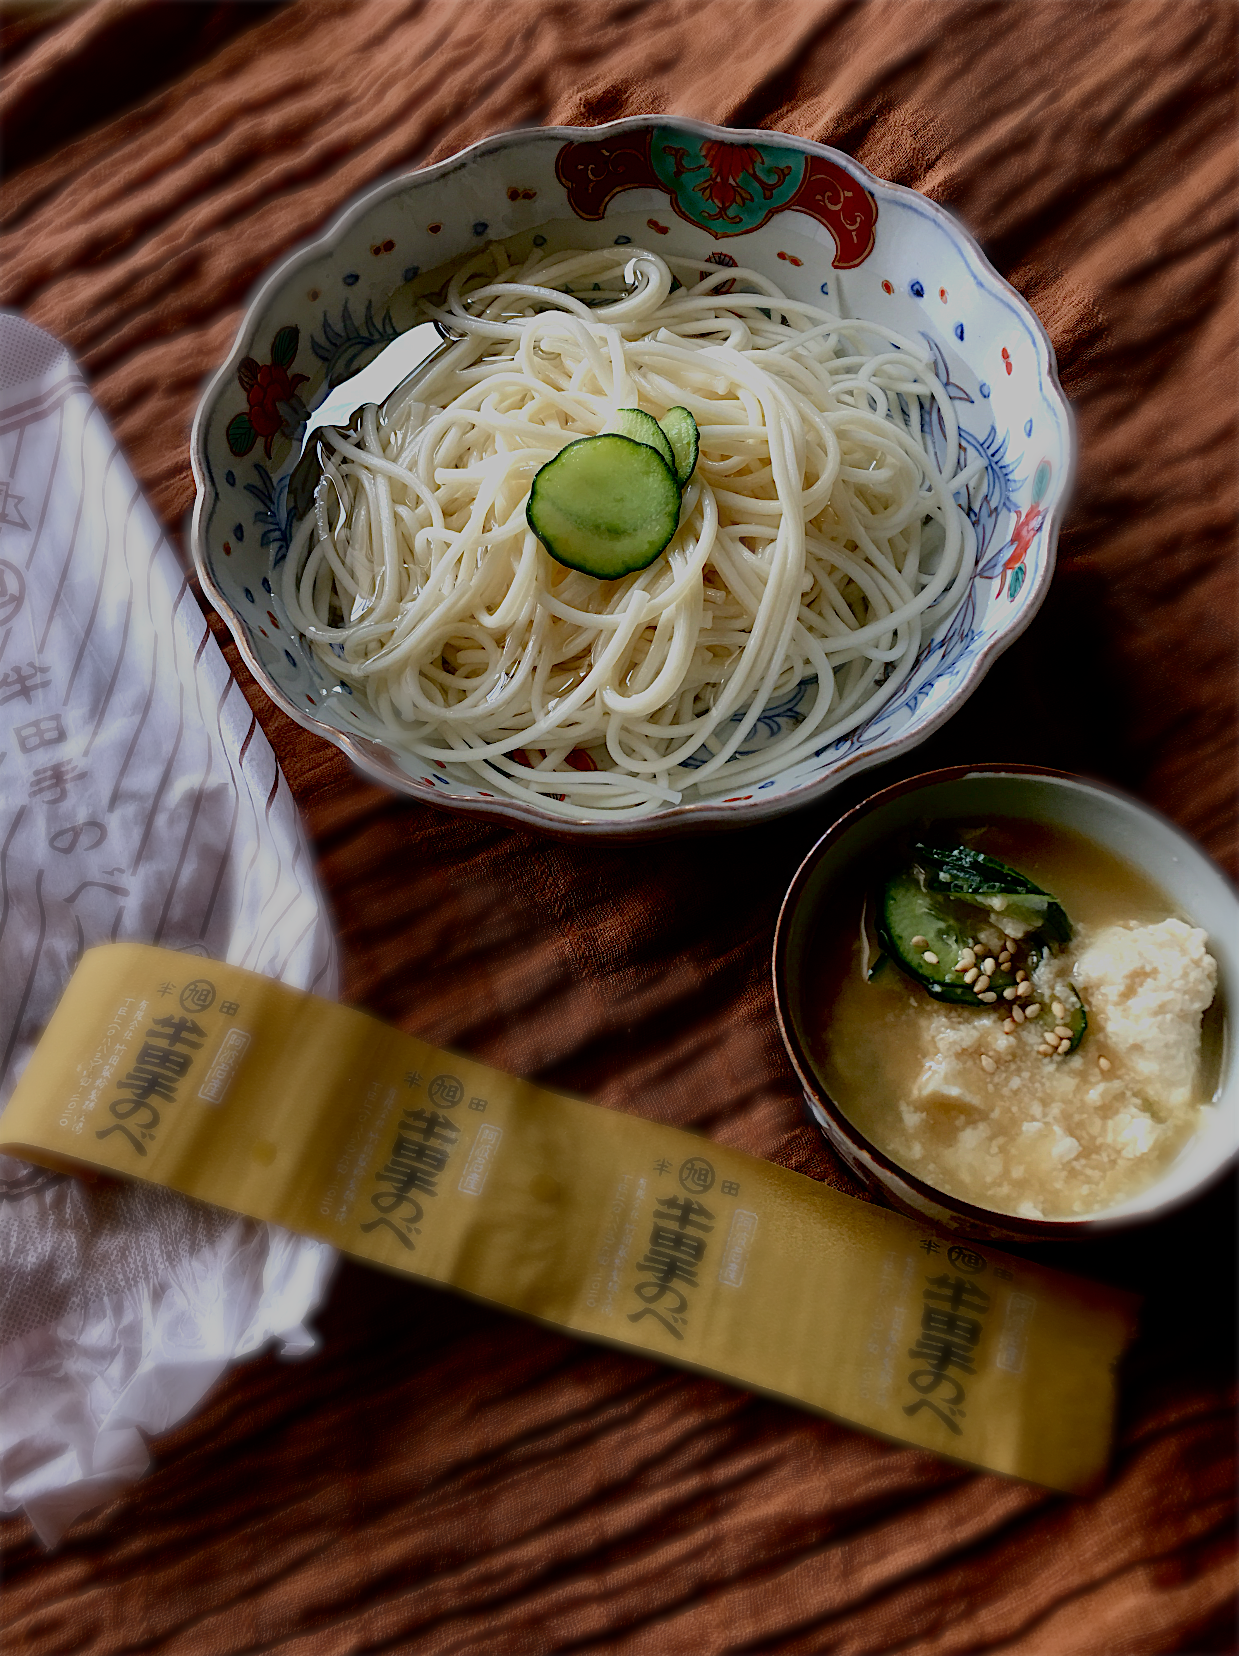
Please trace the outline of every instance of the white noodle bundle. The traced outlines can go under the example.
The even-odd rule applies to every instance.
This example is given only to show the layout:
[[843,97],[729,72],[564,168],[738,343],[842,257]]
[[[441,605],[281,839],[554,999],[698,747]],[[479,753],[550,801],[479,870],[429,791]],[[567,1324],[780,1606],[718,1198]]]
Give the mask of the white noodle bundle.
[[[327,430],[334,447],[313,515],[301,526],[284,567],[284,602],[326,667],[364,694],[391,744],[563,817],[598,820],[642,816],[683,797],[731,793],[772,776],[866,720],[906,678],[921,644],[924,613],[943,620],[963,595],[973,571],[976,539],[954,496],[969,479],[953,474],[960,446],[951,403],[922,344],[787,298],[759,274],[636,251],[637,291],[624,293],[631,249],[535,255],[516,268],[498,247],[456,273],[441,318],[461,339],[383,410],[367,407],[359,439]],[[525,514],[532,477],[570,441],[604,431],[620,408],[638,407],[659,419],[676,404],[690,409],[700,430],[700,455],[671,545],[643,571],[605,582],[557,564],[529,528]],[[807,680],[801,720],[750,754],[740,754],[765,708]],[[949,469],[941,474],[922,436],[921,404],[941,410]],[[690,285],[672,289],[672,266]]]

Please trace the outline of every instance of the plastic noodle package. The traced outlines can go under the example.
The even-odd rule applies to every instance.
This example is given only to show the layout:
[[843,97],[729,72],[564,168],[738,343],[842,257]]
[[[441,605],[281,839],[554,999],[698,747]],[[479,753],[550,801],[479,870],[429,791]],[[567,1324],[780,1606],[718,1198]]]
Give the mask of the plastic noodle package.
[[[175,1006],[200,974],[194,957],[219,958],[331,997],[336,989],[335,942],[296,809],[270,748],[212,637],[182,569],[67,350],[43,331],[12,315],[0,315],[0,982],[0,1102],[7,1100],[83,951],[111,939],[157,942],[185,957],[165,999]],[[290,1356],[314,1348],[305,1320],[321,1298],[335,1255],[327,1245],[136,1184],[84,1183],[0,1157],[0,1509],[24,1508],[45,1543],[146,1470],[145,1434],[164,1432],[192,1409],[228,1363],[277,1339]]]

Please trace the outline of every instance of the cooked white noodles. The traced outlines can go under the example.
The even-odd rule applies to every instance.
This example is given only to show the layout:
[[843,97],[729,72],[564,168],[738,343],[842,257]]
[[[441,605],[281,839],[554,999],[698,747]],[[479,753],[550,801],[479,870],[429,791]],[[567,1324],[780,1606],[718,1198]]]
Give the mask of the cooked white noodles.
[[[633,291],[625,292],[633,249],[534,255],[518,268],[497,247],[455,274],[441,318],[461,339],[382,410],[366,408],[359,438],[326,431],[334,444],[313,513],[300,528],[283,569],[286,608],[326,666],[365,697],[391,743],[484,787],[577,820],[643,816],[681,798],[735,793],[771,777],[865,721],[907,677],[930,609],[937,625],[961,598],[974,569],[974,533],[956,499],[957,421],[924,344],[787,298],[758,273],[636,252]],[[700,457],[670,546],[645,569],[615,581],[598,580],[553,561],[524,515],[534,474],[569,442],[604,430],[620,408],[638,407],[659,418],[676,404],[689,408],[700,429]],[[806,680],[799,719],[759,747],[751,738],[762,711]],[[949,466],[941,473],[922,435],[921,408],[940,409]]]

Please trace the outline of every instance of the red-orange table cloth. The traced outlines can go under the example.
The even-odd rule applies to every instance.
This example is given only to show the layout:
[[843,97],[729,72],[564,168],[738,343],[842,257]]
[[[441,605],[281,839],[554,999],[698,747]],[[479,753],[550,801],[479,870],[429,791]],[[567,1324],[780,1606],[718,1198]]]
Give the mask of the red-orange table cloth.
[[[804,1117],[773,1020],[768,960],[776,904],[803,852],[857,794],[934,763],[998,759],[1077,769],[1121,783],[1171,815],[1235,872],[1235,411],[1236,15],[1232,5],[947,0],[417,0],[230,6],[99,0],[1,13],[0,297],[71,344],[151,499],[176,534],[193,495],[185,440],[202,379],[226,354],[253,281],[363,186],[508,127],[664,110],[738,126],[769,126],[831,143],[955,210],[1047,324],[1079,423],[1080,475],[1048,603],[966,709],[926,746],[821,805],[760,828],[639,848],[581,847],[411,805],[360,781],[335,751],[284,721],[230,655],[310,825],[343,940],[346,997],[417,1033],[615,1107],[691,1127],[852,1189]],[[21,1520],[6,1522],[5,1648],[40,1653],[618,1652],[1197,1652],[1234,1650],[1234,1183],[1125,1242],[1054,1252],[1055,1261],[1146,1292],[1143,1334],[1124,1375],[1121,1431],[1110,1483],[1095,1499],[1069,1500],[893,1447],[736,1390],[563,1338],[436,1293],[345,1265],[321,1319],[323,1351],[298,1365],[260,1358],[221,1381],[201,1415],[157,1444],[157,1469],[46,1556]]]

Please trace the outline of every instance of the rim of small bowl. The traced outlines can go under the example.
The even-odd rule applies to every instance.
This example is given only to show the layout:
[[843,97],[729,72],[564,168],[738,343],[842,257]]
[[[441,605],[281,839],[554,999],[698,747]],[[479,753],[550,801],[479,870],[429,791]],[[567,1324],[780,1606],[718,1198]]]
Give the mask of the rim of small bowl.
[[[266,695],[297,725],[335,745],[367,777],[385,787],[441,809],[514,821],[561,838],[599,837],[615,841],[645,841],[701,826],[738,828],[785,814],[821,799],[851,777],[917,747],[963,707],[997,659],[1018,639],[1041,607],[1055,572],[1061,522],[1073,490],[1079,457],[1075,418],[1059,379],[1056,354],[1048,332],[1027,300],[995,269],[975,237],[959,219],[921,191],[879,177],[844,151],[778,130],[722,127],[686,117],[656,112],[594,125],[515,128],[483,138],[437,163],[383,179],[347,202],[319,236],[299,243],[263,276],[251,293],[228,356],[208,380],[195,413],[190,435],[190,458],[195,487],[190,536],[191,555],[203,589],[227,625],[242,659]],[[694,800],[653,812],[649,817],[608,821],[571,821],[519,800],[467,798],[427,792],[393,763],[392,771],[371,756],[367,743],[382,747],[381,741],[340,730],[301,708],[271,677],[249,640],[239,614],[214,580],[206,554],[207,519],[218,500],[206,456],[206,425],[219,396],[231,383],[258,313],[302,265],[331,252],[359,219],[381,201],[441,176],[464,161],[543,134],[571,142],[583,133],[604,135],[670,125],[727,143],[775,140],[840,165],[867,188],[915,199],[967,252],[999,292],[1008,295],[1041,344],[1046,390],[1062,417],[1065,455],[1061,488],[1044,519],[1045,560],[1022,608],[1005,629],[979,650],[948,700],[914,729],[842,757],[827,773],[774,796],[743,801]]]
[[1107,1210],[1074,1218],[1034,1219],[972,1204],[924,1180],[878,1147],[854,1124],[826,1088],[799,1037],[791,1012],[787,958],[792,922],[807,885],[821,859],[867,816],[909,793],[970,778],[1032,778],[1063,782],[1119,801],[1165,829],[1216,872],[1239,902],[1239,894],[1230,878],[1185,831],[1165,815],[1120,788],[1093,778],[1048,767],[997,762],[946,767],[902,780],[864,799],[838,819],[806,854],[788,887],[777,918],[772,955],[772,972],[776,1018],[783,1043],[809,1106],[820,1110],[845,1138],[864,1150],[887,1197],[892,1183],[913,1189],[921,1198],[963,1220],[973,1234],[1003,1233],[1010,1239],[1028,1242],[1063,1242],[1135,1228],[1161,1219],[1203,1195],[1239,1163],[1239,1147],[1202,1173],[1193,1185],[1142,1212],[1110,1215]]

